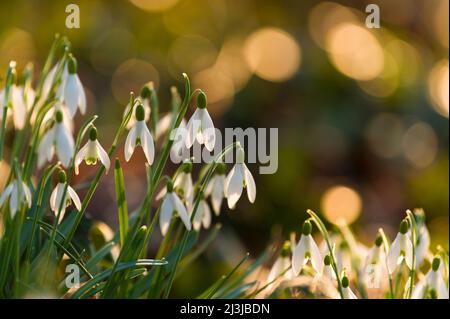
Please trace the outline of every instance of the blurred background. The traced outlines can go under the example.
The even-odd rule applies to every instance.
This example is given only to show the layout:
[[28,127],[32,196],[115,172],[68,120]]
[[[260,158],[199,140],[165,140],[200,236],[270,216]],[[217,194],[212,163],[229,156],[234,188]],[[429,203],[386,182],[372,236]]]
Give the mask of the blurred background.
[[[205,256],[192,266],[191,274],[180,279],[194,294],[210,284],[212,279],[223,273],[223,268],[208,265],[235,262],[248,250],[254,257],[276,239],[288,238],[290,232],[299,230],[307,208],[315,210],[332,223],[344,218],[364,243],[371,244],[378,227],[385,227],[389,236],[394,236],[407,208],[424,207],[433,247],[439,243],[448,248],[449,186],[449,60],[449,2],[445,0],[296,1],[256,0],[227,1],[223,0],[35,1],[2,1],[0,8],[0,82],[2,86],[8,62],[13,59],[17,61],[19,70],[32,60],[39,71],[56,32],[67,35],[72,43],[72,50],[79,61],[79,75],[87,91],[89,114],[101,114],[98,123],[100,141],[106,146],[110,145],[131,89],[137,93],[145,82],[153,81],[158,91],[162,110],[169,110],[170,86],[175,85],[181,90],[181,72],[190,75],[193,87],[203,89],[208,95],[209,109],[217,127],[279,127],[279,168],[275,175],[258,175],[257,165],[250,165],[256,180],[258,193],[254,206],[242,197],[235,211],[224,210],[217,220],[224,224],[221,235]],[[89,215],[104,221],[115,230],[117,223],[113,177],[112,173],[105,177],[89,209]],[[126,194],[131,210],[137,206],[145,190],[143,156],[140,151],[125,167]],[[370,29],[365,26],[365,8],[368,3],[378,4],[381,12],[381,29]],[[80,29],[67,29],[65,8],[71,2],[80,6]],[[77,182],[89,181],[95,168],[83,167]]]

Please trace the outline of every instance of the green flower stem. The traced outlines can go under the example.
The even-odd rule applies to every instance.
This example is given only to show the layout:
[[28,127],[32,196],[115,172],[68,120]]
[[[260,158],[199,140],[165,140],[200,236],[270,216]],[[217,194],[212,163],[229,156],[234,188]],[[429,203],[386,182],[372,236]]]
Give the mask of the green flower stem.
[[[213,174],[218,164],[228,152],[236,147],[239,143],[233,143],[225,148],[217,157],[213,162],[201,185],[200,189],[195,200],[193,210],[191,216],[191,223],[194,219],[203,193],[205,188]],[[164,298],[168,298],[172,287],[174,278],[177,271],[177,268],[180,261],[186,245],[189,234],[194,230],[185,231],[183,239],[177,254],[175,262],[171,270],[166,290],[164,294]]]
[[387,256],[389,251],[389,247],[390,247],[389,241],[383,229],[381,228],[379,228],[378,232],[383,240],[384,249],[386,258],[385,259],[386,268],[388,271],[389,287],[390,291],[390,295],[391,299],[394,299],[395,297],[393,283],[392,274],[389,273],[387,261]]
[[325,226],[321,220],[316,213],[309,209],[307,211],[308,215],[309,214],[321,233],[325,240],[328,248],[331,259],[331,265],[335,273],[337,281],[339,294],[340,294],[341,298],[344,299],[344,297],[342,285],[338,269],[337,268],[337,264],[329,236]]
[[408,219],[410,223],[412,238],[412,266],[410,270],[409,281],[410,279],[409,291],[408,289],[407,298],[411,300],[412,293],[414,286],[414,282],[416,267],[416,257],[417,235],[417,225],[414,214],[409,210],[406,211]]

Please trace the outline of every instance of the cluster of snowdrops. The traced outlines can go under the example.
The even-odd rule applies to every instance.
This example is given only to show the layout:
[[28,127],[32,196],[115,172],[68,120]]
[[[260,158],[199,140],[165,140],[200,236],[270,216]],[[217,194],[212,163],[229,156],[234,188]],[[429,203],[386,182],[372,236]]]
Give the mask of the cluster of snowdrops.
[[[75,135],[74,116],[79,112],[84,115],[87,107],[85,91],[77,73],[77,62],[65,37],[57,36],[35,86],[32,64],[27,65],[21,75],[17,74],[15,62],[10,63],[0,95],[1,111],[0,158],[9,168],[6,184],[0,196],[0,297],[141,298],[169,297],[174,282],[196,258],[204,252],[220,231],[220,224],[212,225],[212,212],[219,215],[224,199],[230,209],[234,209],[245,188],[249,202],[254,203],[256,196],[256,184],[246,164],[244,148],[237,142],[227,146],[212,161],[202,166],[194,183],[193,162],[187,157],[171,175],[165,175],[169,156],[180,157],[181,151],[198,143],[211,152],[215,145],[215,128],[207,109],[206,93],[198,89],[191,92],[189,78],[184,73],[184,99],[173,86],[170,112],[160,113],[157,94],[151,82],[145,85],[137,97],[132,92],[111,147],[106,151],[100,142],[101,133],[95,127],[96,115],[86,119]],[[284,244],[279,253],[271,249],[250,263],[248,254],[227,274],[220,278],[198,296],[203,298],[296,297],[367,298],[377,291],[379,297],[434,298],[448,298],[448,254],[439,246],[434,256],[429,250],[429,238],[422,213],[409,213],[400,226],[399,233],[391,246],[382,229],[370,251],[357,242],[349,229],[344,227],[330,236],[319,217],[313,211],[308,211],[311,216],[304,224],[297,244],[294,236]],[[102,244],[91,242],[83,244],[76,240],[77,231],[102,177],[110,171],[111,160],[124,139],[123,149],[125,160],[130,160],[139,146],[146,158],[147,188],[139,208],[129,214],[125,193],[124,179],[120,161],[116,159],[113,167],[119,225],[119,230],[108,237],[102,230]],[[70,183],[74,174],[79,174],[82,162],[98,167],[81,200],[77,192],[84,187]],[[162,235],[155,258],[147,259],[155,228],[159,228]],[[80,277],[67,281],[67,265],[76,265]],[[229,173],[223,159],[228,152],[235,152],[235,161]],[[318,247],[311,235],[314,223],[322,235],[322,247]],[[274,253],[279,256],[267,276],[263,272]],[[187,123],[184,118],[189,107],[195,99],[196,108]],[[208,229],[208,235],[200,236],[201,229]]]

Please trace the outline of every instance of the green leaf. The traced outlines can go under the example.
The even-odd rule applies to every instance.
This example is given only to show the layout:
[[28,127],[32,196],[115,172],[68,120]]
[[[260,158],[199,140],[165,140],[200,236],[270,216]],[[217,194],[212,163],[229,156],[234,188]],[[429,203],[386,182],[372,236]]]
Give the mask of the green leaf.
[[122,248],[125,244],[125,240],[128,230],[128,215],[127,204],[125,194],[124,175],[118,158],[117,157],[115,163],[114,176],[116,196],[118,209],[119,226],[120,234],[120,244]]

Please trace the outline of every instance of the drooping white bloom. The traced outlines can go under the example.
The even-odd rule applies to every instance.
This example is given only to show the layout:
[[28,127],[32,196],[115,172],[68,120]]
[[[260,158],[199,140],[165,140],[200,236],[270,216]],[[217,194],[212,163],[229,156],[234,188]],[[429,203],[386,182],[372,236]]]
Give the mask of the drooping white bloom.
[[[420,267],[425,259],[426,255],[428,254],[430,243],[430,236],[427,227],[425,223],[425,214],[423,209],[415,209],[414,214],[416,218],[417,226],[417,238],[416,242],[415,261],[417,266]],[[412,241],[412,233],[409,229],[408,234]]]
[[145,122],[144,108],[142,104],[138,104],[136,108],[136,121],[134,125],[129,132],[125,142],[124,152],[126,161],[129,161],[137,145],[141,146],[146,158],[149,165],[153,164],[155,153],[155,149],[154,145],[153,138]]
[[225,173],[226,167],[224,163],[219,163],[216,170],[216,174],[212,177],[207,186],[205,190],[205,196],[211,196],[211,201],[214,212],[217,216],[220,214],[220,210],[223,199],[225,196],[224,192],[225,186],[225,180],[226,182]]
[[59,159],[64,167],[68,167],[74,155],[75,150],[74,141],[72,136],[68,128],[64,125],[63,120],[63,115],[61,111],[57,111],[55,114],[55,122],[52,128],[45,133],[44,134],[40,142],[38,149],[38,167],[42,167],[45,162],[49,161],[53,158],[55,151]]
[[9,196],[9,208],[11,213],[11,217],[14,217],[17,212],[20,208],[23,203],[27,205],[27,208],[31,207],[32,202],[32,198],[30,190],[26,183],[17,180],[13,180],[4,190],[0,197],[0,208]]
[[275,284],[278,279],[289,280],[294,279],[295,275],[291,266],[290,250],[291,252],[290,241],[286,241],[283,246],[283,247],[279,256],[276,260],[271,269],[266,280],[266,285],[268,283],[267,290],[270,291],[274,288]]
[[386,277],[387,272],[385,259],[386,257],[381,236],[378,236],[375,241],[375,245],[370,249],[366,257],[362,270],[361,277],[363,282],[367,288],[380,288],[383,282]]
[[64,197],[64,200],[62,200],[66,184],[66,176],[64,171],[60,171],[58,175],[58,183],[52,192],[50,198],[50,207],[54,213],[56,218],[58,216],[58,212],[62,201],[63,201],[59,215],[58,224],[62,221],[65,215],[66,207],[70,206],[72,200],[75,206],[79,211],[81,208],[81,202],[78,196],[73,188],[69,185],[67,186],[67,190]]
[[443,273],[444,265],[439,257],[435,257],[432,263],[432,267],[427,274],[424,279],[417,283],[414,287],[411,298],[416,299],[423,299],[429,296],[433,298],[442,299],[449,299],[449,292],[444,280]]
[[247,195],[250,202],[253,203],[256,197],[256,187],[255,182],[251,173],[245,164],[244,161],[245,154],[242,148],[238,147],[237,152],[237,162],[232,169],[228,175],[225,181],[224,195],[227,199],[229,208],[233,210],[242,193],[244,186],[247,190]]
[[318,280],[325,281],[325,283],[329,284],[336,285],[336,275],[331,265],[331,258],[329,254],[326,254],[323,260],[323,265],[322,272],[317,274],[315,279]]
[[82,84],[77,74],[77,62],[73,56],[69,56],[66,67],[68,72],[66,77],[63,77],[59,93],[61,101],[68,107],[69,113],[72,118],[76,113],[79,108],[82,114],[84,114],[86,110],[86,97],[84,89]]
[[400,230],[397,235],[389,250],[387,258],[387,264],[389,273],[392,274],[397,268],[400,263],[404,260],[410,270],[412,266],[412,253],[413,247],[410,238],[407,234],[408,230],[408,222],[405,220],[403,220],[400,225]]
[[214,149],[216,136],[215,135],[215,130],[214,125],[210,116],[206,108],[207,103],[206,100],[206,96],[202,91],[197,98],[197,108],[192,116],[188,122],[187,127],[186,145],[189,149],[193,145],[195,140],[200,144],[204,144],[208,151],[212,151]]
[[298,276],[305,265],[310,260],[312,267],[317,271],[315,272],[321,273],[323,268],[323,260],[318,247],[311,235],[312,227],[311,223],[309,221],[305,221],[303,225],[302,234],[299,243],[297,244],[293,253],[292,261],[292,265],[294,273]]
[[98,158],[102,164],[105,168],[107,173],[110,166],[110,161],[109,157],[107,153],[100,144],[97,139],[97,131],[95,127],[92,127],[89,133],[89,139],[87,143],[83,146],[77,154],[75,158],[75,172],[78,176],[79,172],[79,166],[84,159],[87,165],[96,165]]
[[162,235],[165,236],[169,227],[174,211],[178,214],[185,226],[187,230],[191,230],[191,222],[188,214],[184,205],[181,200],[178,196],[173,190],[173,186],[169,182],[167,186],[167,191],[165,195],[161,206],[160,217],[159,222]]
[[343,299],[358,299],[349,286],[349,281],[348,277],[344,275],[341,282],[342,283],[342,287]]
[[[12,116],[14,125],[15,128],[21,130],[25,126],[26,122],[27,114],[34,100],[34,91],[30,88],[28,88],[26,94],[24,89],[22,86],[12,85],[10,89],[10,93],[11,103],[12,108],[11,111],[12,115],[11,116],[8,112],[8,117]],[[0,92],[0,103],[2,107],[1,109],[0,120],[3,115],[3,104],[5,100],[5,91],[3,88]]]
[[[41,123],[45,123],[53,119],[58,111],[62,112],[63,118],[63,124],[67,127],[69,131],[73,133],[74,131],[74,126],[73,119],[71,119],[69,112],[66,106],[60,103],[62,102],[58,101],[57,101],[53,107],[48,110],[44,117]],[[31,119],[31,122],[34,123],[36,119],[37,113],[38,112],[34,112]],[[41,125],[41,130],[44,130],[45,126],[46,125]]]
[[204,199],[201,199],[195,215],[194,218],[193,222],[193,226],[196,231],[199,231],[202,226],[206,229],[210,228],[211,222],[211,212],[209,207],[207,203]]
[[[192,177],[192,163],[188,160],[183,163],[182,171],[176,176],[173,186],[176,191],[180,194],[184,200],[187,210],[191,210],[192,208],[194,197],[194,187]],[[156,195],[156,200],[159,200],[163,198],[167,192],[166,188],[162,188],[160,192]]]

